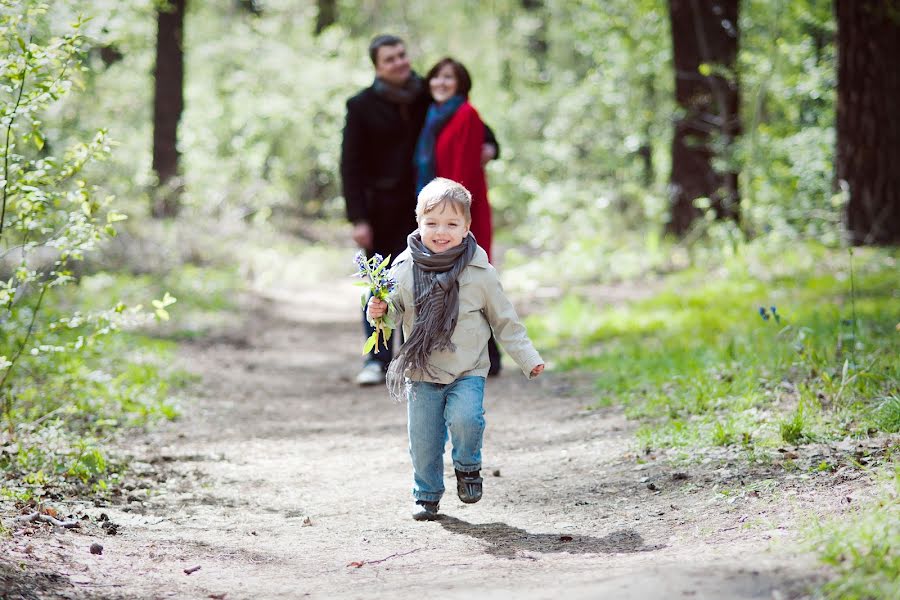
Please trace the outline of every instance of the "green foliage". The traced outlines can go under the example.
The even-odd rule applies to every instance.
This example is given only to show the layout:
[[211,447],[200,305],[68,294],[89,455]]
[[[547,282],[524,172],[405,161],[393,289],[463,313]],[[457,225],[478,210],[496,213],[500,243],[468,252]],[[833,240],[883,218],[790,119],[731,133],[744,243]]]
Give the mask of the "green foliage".
[[795,411],[792,416],[787,419],[781,421],[779,425],[780,433],[782,439],[785,443],[795,445],[803,441],[805,424],[803,417],[802,403]]
[[[549,0],[529,11],[518,0],[500,0],[490,3],[386,0],[375,3],[341,2],[338,23],[313,37],[316,4],[311,1],[270,0],[257,15],[234,3],[190,3],[186,23],[186,110],[179,129],[188,209],[207,215],[235,214],[264,221],[273,214],[342,215],[338,163],[345,99],[372,81],[372,69],[365,49],[374,34],[388,30],[406,38],[414,65],[421,74],[442,55],[453,55],[468,65],[475,81],[471,100],[502,141],[502,158],[488,166],[495,225],[527,251],[567,254],[582,277],[622,278],[674,265],[659,253],[659,231],[666,217],[671,131],[675,111],[668,4],[660,0]],[[832,194],[832,171],[835,68],[831,0],[751,0],[741,6],[739,72],[744,133],[731,160],[740,172],[743,219],[740,230],[700,225],[712,235],[733,238],[771,233],[783,238],[814,237],[830,244],[839,241],[843,196]],[[89,38],[84,71],[76,81],[90,93],[69,98],[52,120],[55,144],[107,125],[123,148],[103,168],[104,181],[135,211],[146,211],[150,174],[151,79],[154,56],[155,3],[150,0],[128,3],[96,0],[87,3],[57,2],[47,20],[58,25],[87,10],[94,18],[83,26]],[[629,241],[628,261],[611,261],[595,247],[614,248],[623,228],[650,233]],[[108,63],[103,51],[114,48],[119,59]]]
[[0,212],[0,261],[0,354],[0,388],[10,435],[14,432],[13,412],[20,397],[31,392],[28,373],[54,362],[54,354],[81,352],[91,346],[96,339],[115,330],[129,315],[124,305],[91,314],[56,315],[53,319],[44,319],[49,291],[73,282],[70,264],[82,260],[100,241],[116,232],[112,224],[124,217],[107,209],[111,199],[99,197],[96,189],[81,177],[87,163],[104,158],[109,150],[104,131],[97,132],[89,143],[75,143],[57,156],[49,153],[41,119],[73,86],[72,74],[80,70],[84,41],[81,29],[85,21],[78,19],[65,34],[38,39],[31,31],[48,9],[43,4],[2,2],[0,16],[3,54],[0,58],[0,104],[3,139],[0,154],[3,165],[2,208]]
[[900,432],[900,395],[894,394],[883,399],[878,406],[875,412],[874,419],[875,424],[880,430],[891,433],[895,433]]
[[871,430],[894,431],[900,366],[896,360],[900,344],[896,329],[896,252],[871,250],[857,256],[855,293],[851,297],[846,254],[814,245],[784,250],[771,264],[766,242],[743,248],[742,256],[722,262],[715,270],[701,268],[671,275],[659,293],[650,298],[598,310],[596,303],[571,294],[555,308],[529,319],[529,328],[540,347],[557,349],[562,367],[588,369],[597,374],[597,405],[621,402],[630,417],[645,421],[637,436],[642,444],[654,446],[757,445],[795,444],[805,440],[865,435]]
[[836,72],[834,38],[836,29],[830,0],[803,0],[796,2],[775,2],[771,0],[751,0],[742,3],[740,68],[745,104],[742,114],[746,129],[737,157],[741,174],[743,223],[746,230],[754,234],[768,231],[785,238],[808,237],[834,244],[838,242],[843,198],[832,193]]
[[[90,184],[92,168],[109,157],[110,145],[105,130],[90,132],[88,142],[80,142],[71,130],[64,133],[58,128],[72,91],[84,85],[90,45],[87,21],[76,17],[62,27],[45,3],[0,1],[0,160],[2,164],[2,211],[0,215],[0,390],[6,427],[0,446],[0,464],[6,476],[4,495],[20,500],[38,499],[63,485],[103,491],[106,477],[117,468],[110,463],[105,446],[111,433],[121,428],[141,426],[160,418],[174,418],[179,413],[172,392],[185,384],[186,377],[164,364],[172,348],[133,332],[149,325],[151,317],[121,301],[110,300],[115,290],[108,286],[91,299],[84,271],[86,260],[116,233],[115,225],[126,217],[113,209],[113,199]],[[161,319],[175,298],[160,289],[154,307]],[[127,300],[136,304],[146,297],[146,288]]]
[[823,587],[822,594],[827,599],[854,600],[874,600],[896,597],[900,589],[900,497],[900,469],[895,469],[883,476],[880,496],[873,502],[857,509],[854,514],[820,524],[810,533],[814,547],[823,562],[834,568],[834,577]]

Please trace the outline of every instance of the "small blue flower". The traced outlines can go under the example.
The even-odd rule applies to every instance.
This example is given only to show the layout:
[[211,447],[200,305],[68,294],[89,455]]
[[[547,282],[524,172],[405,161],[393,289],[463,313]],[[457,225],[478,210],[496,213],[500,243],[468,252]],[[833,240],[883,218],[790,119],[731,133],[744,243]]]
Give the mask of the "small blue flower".
[[364,252],[361,249],[354,257],[354,261],[356,265],[360,272],[360,276],[365,275],[366,271],[366,260]]
[[769,316],[765,308],[765,307],[760,306],[758,310],[760,315],[763,320],[768,320]]

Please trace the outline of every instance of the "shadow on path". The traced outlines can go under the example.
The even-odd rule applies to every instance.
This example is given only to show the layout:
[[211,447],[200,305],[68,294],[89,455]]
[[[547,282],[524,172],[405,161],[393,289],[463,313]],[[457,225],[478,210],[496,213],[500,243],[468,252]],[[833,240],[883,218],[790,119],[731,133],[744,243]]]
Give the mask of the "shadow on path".
[[474,524],[446,515],[441,515],[437,522],[446,530],[456,534],[465,535],[487,542],[489,546],[485,551],[491,555],[507,558],[514,558],[520,552],[588,554],[599,553],[630,553],[656,550],[664,546],[647,546],[640,534],[633,530],[622,529],[601,537],[564,534],[535,534],[500,522],[481,524]]

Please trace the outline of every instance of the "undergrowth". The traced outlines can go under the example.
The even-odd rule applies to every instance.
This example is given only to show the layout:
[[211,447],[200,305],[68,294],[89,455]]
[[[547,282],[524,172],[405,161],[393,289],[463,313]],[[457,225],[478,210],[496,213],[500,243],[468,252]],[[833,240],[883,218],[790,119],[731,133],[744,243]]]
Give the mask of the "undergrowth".
[[691,268],[666,277],[659,293],[648,299],[606,307],[577,294],[569,294],[554,308],[530,319],[528,325],[539,346],[555,351],[560,368],[588,370],[596,374],[596,405],[622,404],[628,416],[641,422],[638,439],[646,447],[742,446],[750,449],[900,431],[900,342],[896,251],[873,249],[856,250],[856,255],[815,245],[803,245],[774,254],[752,246],[714,268]]
[[[161,276],[102,272],[83,277],[77,286],[71,286],[47,299],[48,314],[83,314],[109,303],[110,299],[134,306],[144,299],[143,318],[134,317],[111,335],[98,337],[77,353],[42,351],[23,364],[23,377],[15,390],[15,403],[9,406],[5,430],[0,436],[0,466],[6,478],[0,484],[0,498],[31,506],[59,496],[104,496],[127,469],[127,464],[110,453],[110,442],[129,433],[178,416],[181,412],[180,393],[197,380],[177,361],[176,340],[199,335],[214,322],[228,318],[234,306],[233,296],[239,285],[234,270],[183,265]],[[62,346],[71,338],[78,338],[78,328],[60,327],[53,342]],[[168,293],[168,303],[152,302]]]

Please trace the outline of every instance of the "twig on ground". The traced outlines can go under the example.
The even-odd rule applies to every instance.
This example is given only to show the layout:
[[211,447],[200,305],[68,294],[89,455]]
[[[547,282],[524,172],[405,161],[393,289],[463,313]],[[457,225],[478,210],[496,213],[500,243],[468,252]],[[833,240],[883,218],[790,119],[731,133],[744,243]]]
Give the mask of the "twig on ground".
[[184,569],[185,574],[189,575],[201,569],[201,567],[202,566],[198,565],[190,568]]
[[406,552],[398,553],[393,554],[382,559],[375,560],[371,561],[356,561],[352,562],[347,565],[349,567],[359,568],[365,565],[372,565],[381,563],[386,561],[392,558],[403,556],[413,553],[422,549],[423,548],[417,548]]
[[28,515],[18,517],[13,521],[16,523],[27,523],[37,521],[47,522],[59,527],[70,529],[71,528],[79,528],[80,524],[78,520],[62,521],[57,519],[49,515],[40,513],[36,511]]

